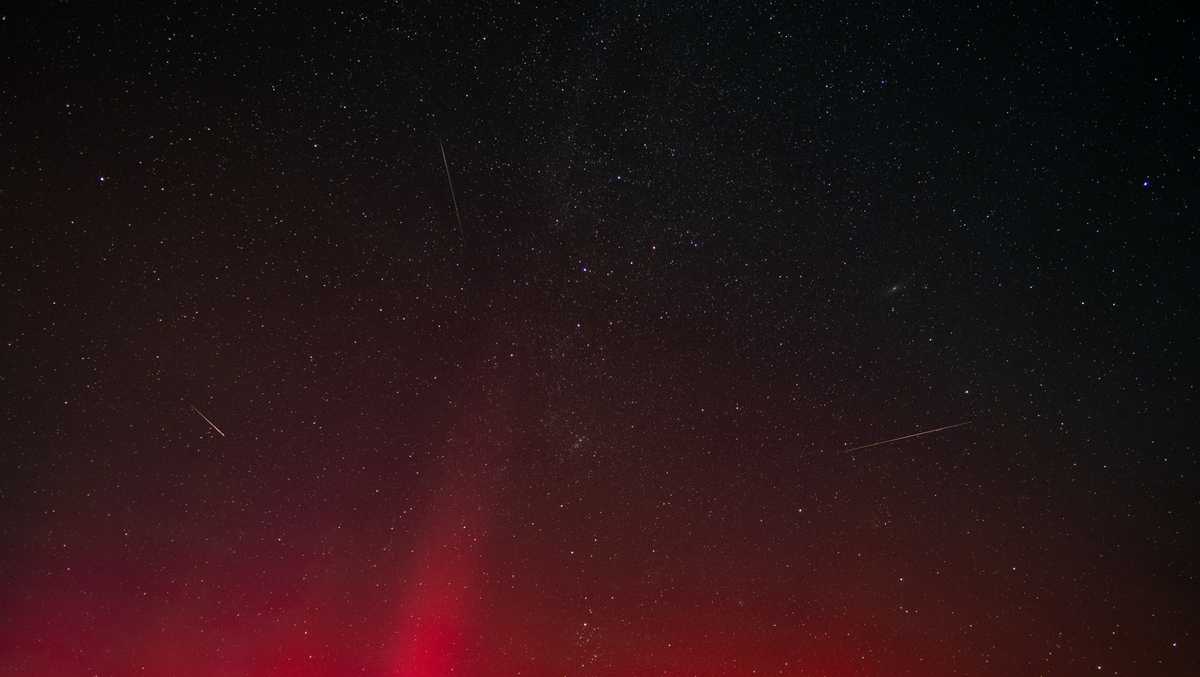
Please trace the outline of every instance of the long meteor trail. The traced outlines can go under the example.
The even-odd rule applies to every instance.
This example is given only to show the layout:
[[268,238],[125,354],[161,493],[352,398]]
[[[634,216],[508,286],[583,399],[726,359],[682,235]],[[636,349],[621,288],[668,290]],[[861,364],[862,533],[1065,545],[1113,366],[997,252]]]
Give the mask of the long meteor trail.
[[968,420],[963,422],[944,426],[890,439],[884,440],[840,450],[839,453],[846,453],[883,445],[908,439],[927,435],[968,425],[972,422]]
[[210,426],[219,434],[223,437],[226,437],[225,433],[202,412],[194,405],[190,405],[193,410]]
[[465,237],[460,213],[448,163],[443,143],[439,139],[439,147],[445,170],[456,218],[457,223],[460,233],[460,238]]

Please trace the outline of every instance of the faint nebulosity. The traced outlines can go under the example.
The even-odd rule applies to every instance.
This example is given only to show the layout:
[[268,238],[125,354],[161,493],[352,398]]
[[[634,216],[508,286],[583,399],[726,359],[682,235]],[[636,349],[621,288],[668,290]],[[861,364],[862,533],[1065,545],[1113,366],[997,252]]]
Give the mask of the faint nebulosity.
[[0,317],[5,358],[0,373],[0,675],[342,676],[1200,675],[1196,432],[1197,317],[1198,35],[1195,16],[1168,5],[764,3],[702,3],[380,3],[368,10],[166,2],[114,10],[87,3],[32,3],[0,10]]

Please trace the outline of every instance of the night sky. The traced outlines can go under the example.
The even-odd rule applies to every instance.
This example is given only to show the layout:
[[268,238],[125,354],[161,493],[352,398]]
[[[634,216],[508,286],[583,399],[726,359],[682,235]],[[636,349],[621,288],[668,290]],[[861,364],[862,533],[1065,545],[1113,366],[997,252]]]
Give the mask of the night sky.
[[1195,445],[1200,175],[1200,40],[1194,16],[1158,3],[932,5],[701,3],[392,4],[363,11],[164,3],[115,12],[92,3],[32,3],[0,12],[0,674],[42,676],[289,676],[1200,675],[1200,459]]

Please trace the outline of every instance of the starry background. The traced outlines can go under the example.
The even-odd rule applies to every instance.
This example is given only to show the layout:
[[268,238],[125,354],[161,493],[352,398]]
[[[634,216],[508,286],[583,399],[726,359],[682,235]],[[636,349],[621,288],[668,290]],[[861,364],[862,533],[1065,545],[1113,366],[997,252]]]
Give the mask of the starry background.
[[[846,3],[798,8],[789,3],[391,4],[362,11],[165,3],[120,11],[60,1],[0,12],[0,298],[4,303],[0,491],[0,672],[16,675],[1192,675],[1200,673],[1197,518],[1196,389],[1197,24],[1180,9],[1100,3],[1051,9],[1003,3],[966,7]],[[849,448],[968,420],[964,427],[858,451]],[[442,147],[462,214],[455,219]]]

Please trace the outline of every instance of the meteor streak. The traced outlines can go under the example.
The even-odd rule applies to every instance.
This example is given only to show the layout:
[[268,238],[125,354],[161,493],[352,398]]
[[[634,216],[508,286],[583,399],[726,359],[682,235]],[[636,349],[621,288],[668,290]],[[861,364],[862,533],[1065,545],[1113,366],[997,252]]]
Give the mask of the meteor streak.
[[460,232],[460,237],[465,237],[460,213],[447,159],[443,144],[439,139],[439,147],[445,170],[455,212],[457,224]]
[[190,405],[193,410],[210,426],[219,434],[223,437],[226,437],[225,433],[202,412],[194,405]]
[[907,435],[845,449],[838,453],[846,453],[883,445],[903,440],[931,434],[968,425],[972,422],[968,420],[963,422],[944,426]]

